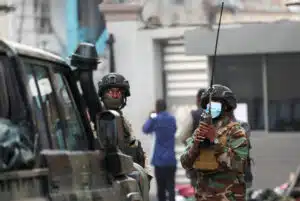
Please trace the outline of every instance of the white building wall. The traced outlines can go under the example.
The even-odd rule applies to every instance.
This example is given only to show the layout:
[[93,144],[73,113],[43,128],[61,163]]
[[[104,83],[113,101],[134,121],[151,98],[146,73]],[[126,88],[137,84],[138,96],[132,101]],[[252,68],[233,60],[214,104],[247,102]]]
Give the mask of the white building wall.
[[[1,13],[0,16],[0,28],[1,26],[0,33],[0,38],[7,38],[8,34],[9,26],[9,18],[11,14],[9,13]],[[0,5],[8,4],[6,3],[9,1],[5,0],[0,0]]]
[[51,19],[53,27],[53,33],[48,36],[48,44],[47,49],[62,54],[66,52],[67,37],[66,22],[66,14],[67,10],[66,5],[66,1],[64,0],[50,0],[51,4]]
[[65,15],[66,11],[65,1],[57,0],[38,0],[41,1],[49,1],[50,5],[50,16],[53,29],[53,33],[45,33],[41,34],[36,31],[36,27],[37,25],[35,20],[39,17],[34,11],[34,0],[25,0],[24,9],[23,6],[23,0],[8,0],[11,4],[15,5],[16,11],[11,14],[9,27],[10,27],[8,35],[6,37],[7,39],[47,50],[57,54],[62,54],[65,52],[66,34],[66,19]]

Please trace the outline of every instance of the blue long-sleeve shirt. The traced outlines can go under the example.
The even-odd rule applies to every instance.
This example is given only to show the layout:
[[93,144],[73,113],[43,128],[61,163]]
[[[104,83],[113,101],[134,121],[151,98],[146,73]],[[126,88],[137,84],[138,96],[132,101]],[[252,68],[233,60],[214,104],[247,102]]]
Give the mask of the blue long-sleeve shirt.
[[155,133],[155,140],[153,157],[151,162],[153,166],[176,166],[177,163],[175,153],[175,137],[176,129],[177,129],[175,117],[173,116],[169,113],[165,111],[157,114],[157,116],[153,118],[149,118],[145,123],[143,126],[143,132],[147,134],[154,133]]

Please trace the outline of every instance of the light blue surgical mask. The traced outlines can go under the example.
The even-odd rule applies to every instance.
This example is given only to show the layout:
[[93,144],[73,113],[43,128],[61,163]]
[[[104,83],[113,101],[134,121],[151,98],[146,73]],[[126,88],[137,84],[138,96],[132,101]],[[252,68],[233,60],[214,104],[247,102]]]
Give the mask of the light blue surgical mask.
[[209,108],[211,104],[211,106],[211,115],[213,119],[219,117],[221,113],[222,109],[222,104],[219,102],[210,102],[212,103],[210,104],[208,103],[206,108],[206,112],[209,113]]

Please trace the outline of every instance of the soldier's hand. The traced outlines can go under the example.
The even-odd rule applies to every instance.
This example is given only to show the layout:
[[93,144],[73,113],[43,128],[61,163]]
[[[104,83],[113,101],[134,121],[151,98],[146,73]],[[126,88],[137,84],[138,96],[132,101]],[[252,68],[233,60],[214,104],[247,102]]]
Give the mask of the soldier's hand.
[[199,143],[205,139],[209,139],[211,143],[212,142],[213,142],[215,138],[215,134],[216,132],[214,127],[212,126],[214,125],[210,125],[204,122],[201,122],[199,126],[195,131],[195,134],[194,138],[196,143]]
[[206,137],[205,136],[201,131],[200,133],[200,128],[197,128],[194,133],[194,139],[195,143],[199,144],[199,143],[204,141]]

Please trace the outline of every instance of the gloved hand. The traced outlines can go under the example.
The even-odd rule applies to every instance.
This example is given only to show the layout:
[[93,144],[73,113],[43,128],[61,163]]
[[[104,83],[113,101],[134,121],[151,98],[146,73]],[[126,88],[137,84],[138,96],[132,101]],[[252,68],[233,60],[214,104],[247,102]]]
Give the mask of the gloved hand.
[[215,138],[216,132],[216,131],[213,125],[210,125],[204,122],[201,122],[199,127],[195,130],[194,137],[195,142],[198,143],[198,144],[206,139],[209,139],[210,142],[213,143]]

